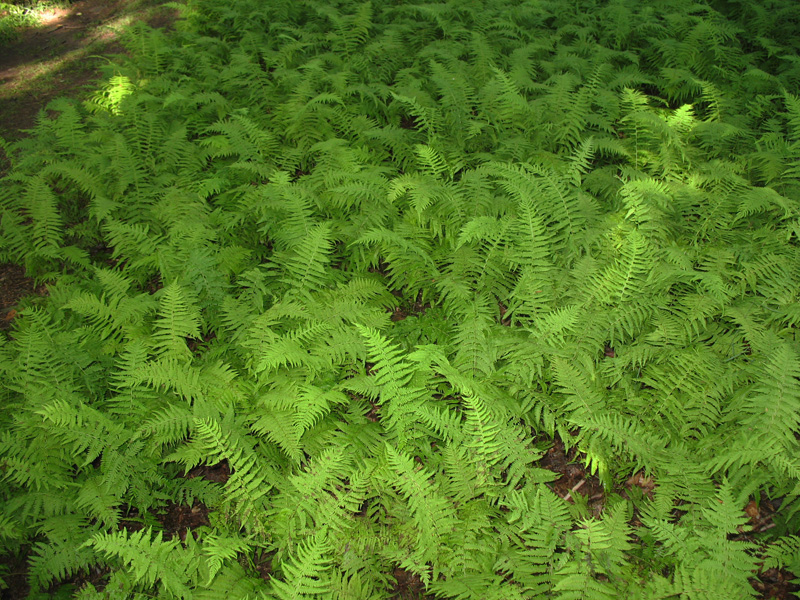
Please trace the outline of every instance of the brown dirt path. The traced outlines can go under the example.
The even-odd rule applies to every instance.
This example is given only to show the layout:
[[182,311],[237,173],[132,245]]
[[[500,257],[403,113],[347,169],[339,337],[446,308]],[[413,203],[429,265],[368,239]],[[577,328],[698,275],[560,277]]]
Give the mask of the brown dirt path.
[[[10,141],[21,138],[26,130],[34,126],[38,112],[52,100],[59,96],[84,97],[93,82],[100,78],[100,67],[107,61],[102,57],[123,52],[118,39],[124,28],[139,19],[154,27],[169,29],[177,17],[176,11],[162,6],[167,0],[78,0],[63,8],[44,12],[41,26],[22,31],[19,39],[11,43],[0,43],[0,137]],[[8,328],[16,315],[16,308],[22,298],[33,293],[44,294],[47,289],[24,276],[24,270],[18,265],[0,263],[0,330]],[[0,144],[0,177],[9,166]]]
[[0,135],[7,140],[21,137],[21,131],[32,127],[39,111],[51,100],[60,96],[80,97],[85,91],[86,86],[100,77],[99,67],[106,62],[104,56],[121,53],[122,48],[117,39],[125,27],[138,20],[144,20],[153,27],[170,28],[176,17],[176,11],[162,6],[167,0],[77,0],[65,8],[51,10],[43,14],[41,26],[23,31],[18,41],[0,45]]

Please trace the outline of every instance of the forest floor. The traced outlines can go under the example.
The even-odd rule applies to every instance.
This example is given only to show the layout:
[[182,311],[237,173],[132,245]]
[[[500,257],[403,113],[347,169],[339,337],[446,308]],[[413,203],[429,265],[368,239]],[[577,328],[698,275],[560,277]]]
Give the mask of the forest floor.
[[[18,140],[35,124],[38,113],[53,99],[63,96],[82,98],[87,96],[101,76],[101,67],[109,62],[107,57],[124,52],[119,40],[126,27],[137,21],[143,21],[156,28],[171,29],[177,16],[176,11],[162,6],[160,0],[77,0],[65,8],[54,9],[44,14],[40,25],[21,31],[18,39],[12,42],[0,42],[0,137],[8,142]],[[562,442],[557,439],[540,465],[561,475],[551,488],[564,499],[579,494],[585,497],[589,506],[601,510],[603,491],[598,480],[587,473],[579,457],[566,451]],[[24,268],[18,265],[0,263],[0,330],[9,328],[17,314],[19,302],[29,295],[47,295],[46,285],[37,283],[25,276]],[[793,598],[798,587],[789,582],[791,575],[773,568],[751,581],[760,598]],[[158,517],[168,535],[186,535],[186,528],[204,524],[208,510],[175,506]],[[395,599],[423,598],[421,582],[412,574],[398,571],[394,573],[398,582]],[[768,529],[776,507],[767,501],[759,504],[751,502],[747,511],[754,529]],[[20,563],[20,572],[7,578],[8,588],[0,591],[0,600],[24,597],[28,592],[23,568]],[[638,487],[647,495],[653,490],[653,480],[638,474],[626,482],[626,488]],[[0,145],[0,177],[10,165]],[[208,473],[189,473],[189,477],[198,475],[208,477]],[[77,577],[76,588],[83,582]]]
[[61,96],[80,97],[85,94],[88,86],[100,77],[100,67],[108,62],[106,57],[124,51],[118,39],[127,27],[137,21],[144,21],[153,27],[170,29],[177,16],[176,10],[163,7],[160,0],[77,0],[66,7],[53,9],[41,14],[41,25],[21,31],[17,40],[0,45],[0,135],[8,141],[18,138],[24,130],[33,126],[39,110],[54,98]]
[[[125,28],[138,21],[143,21],[156,28],[170,29],[178,16],[176,10],[163,7],[161,0],[77,0],[62,8],[55,8],[40,14],[40,25],[19,31],[18,39],[10,42],[0,42],[0,138],[10,142],[18,139],[34,126],[39,112],[53,99],[64,96],[83,99],[92,89],[92,84],[101,78],[101,66],[108,63],[108,57],[124,52],[119,39]],[[18,265],[0,263],[0,329],[8,329],[16,314],[16,306],[23,297],[33,293],[46,294],[46,286],[36,286]],[[9,166],[6,157],[0,146],[0,177]]]

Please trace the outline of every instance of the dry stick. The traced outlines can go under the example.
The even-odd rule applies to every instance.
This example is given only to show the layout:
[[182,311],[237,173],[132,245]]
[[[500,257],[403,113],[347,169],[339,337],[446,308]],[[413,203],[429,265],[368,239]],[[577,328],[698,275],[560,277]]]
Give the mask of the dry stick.
[[571,494],[576,491],[584,484],[586,480],[582,478],[582,480],[578,482],[575,486],[574,485],[568,493],[563,499],[568,502],[571,498]]

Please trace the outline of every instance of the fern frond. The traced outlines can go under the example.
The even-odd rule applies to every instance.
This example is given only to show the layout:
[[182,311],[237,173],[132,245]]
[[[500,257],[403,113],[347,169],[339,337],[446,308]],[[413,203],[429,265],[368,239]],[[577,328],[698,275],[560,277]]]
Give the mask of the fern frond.
[[440,115],[437,109],[423,106],[420,102],[411,96],[399,94],[391,92],[392,97],[399,103],[408,107],[408,110],[411,115],[418,123],[427,136],[427,143],[429,144],[436,138],[439,128]]
[[112,559],[119,560],[130,576],[134,584],[141,584],[147,589],[158,585],[168,598],[191,598],[190,582],[196,580],[198,569],[195,548],[183,548],[178,537],[166,542],[161,534],[154,536],[150,527],[130,534],[125,530],[112,533],[98,533],[85,544]]
[[241,425],[230,412],[223,420],[195,418],[193,440],[191,445],[170,455],[166,460],[178,460],[184,463],[188,470],[202,461],[212,464],[228,461],[232,474],[225,485],[225,502],[238,518],[240,526],[251,532],[264,536],[263,509],[265,497],[279,478],[272,467],[254,447],[253,441]]
[[575,364],[571,364],[560,357],[555,357],[552,364],[554,375],[554,379],[561,391],[566,397],[563,407],[566,412],[579,420],[597,414],[605,403],[603,396],[601,395],[595,382],[596,378],[593,373],[586,373],[585,369]]
[[279,600],[303,600],[324,597],[328,590],[329,585],[328,580],[329,576],[330,560],[326,555],[330,554],[331,546],[324,530],[304,540],[298,547],[297,553],[290,562],[282,564],[285,578],[283,581],[276,578],[271,580],[272,590]]
[[199,339],[201,320],[199,311],[178,283],[173,283],[162,289],[157,318],[154,324],[154,330],[153,337],[156,349],[162,357],[187,360],[192,356],[186,344],[188,339]]
[[225,563],[231,563],[241,554],[247,554],[252,548],[249,540],[243,539],[239,537],[232,537],[221,535],[210,534],[203,537],[202,542],[202,552],[206,558],[208,573],[208,580],[205,585],[209,586],[220,571]]
[[[193,413],[185,404],[170,405],[154,414],[151,418],[144,422],[137,433],[137,437],[151,438],[154,446],[171,446],[177,442],[187,438],[193,426]],[[154,453],[159,451],[154,448]]]
[[333,246],[332,239],[332,231],[329,223],[322,223],[311,228],[306,235],[296,246],[291,254],[282,260],[281,265],[286,272],[288,276],[284,281],[299,291],[314,291],[329,286],[332,278],[330,271],[326,268],[331,259],[329,254]]
[[648,281],[654,259],[651,247],[646,238],[636,229],[623,234],[621,241],[615,244],[616,255],[614,265],[607,268],[595,279],[595,287],[597,296],[603,303],[612,304],[618,302],[623,302],[632,297],[638,296]]
[[356,326],[365,339],[370,356],[375,362],[372,372],[378,385],[388,390],[389,395],[397,393],[409,383],[413,374],[414,367],[403,359],[404,353],[400,347],[390,342],[376,330],[361,326]]
[[766,570],[774,568],[785,568],[793,573],[800,573],[800,536],[793,535],[782,538],[771,543],[767,548],[764,554],[765,559],[761,570]]
[[768,338],[762,347],[764,352],[759,369],[759,378],[755,387],[749,395],[744,410],[748,416],[744,419],[748,426],[764,433],[768,432],[776,442],[787,447],[796,447],[795,435],[800,429],[800,360],[794,346],[786,342]]
[[77,574],[88,569],[98,561],[98,557],[85,544],[81,545],[79,540],[72,539],[64,540],[57,540],[50,538],[47,543],[37,543],[32,550],[33,555],[29,562],[30,568],[28,580],[33,590],[47,589],[53,581],[58,582],[66,580],[69,576]]
[[385,448],[385,455],[389,465],[397,477],[395,483],[409,504],[416,526],[417,548],[415,553],[423,563],[436,556],[439,551],[438,546],[444,543],[458,523],[453,505],[440,491],[438,485],[430,482],[430,474],[423,469],[415,469],[413,460],[403,453],[396,450],[387,444]]

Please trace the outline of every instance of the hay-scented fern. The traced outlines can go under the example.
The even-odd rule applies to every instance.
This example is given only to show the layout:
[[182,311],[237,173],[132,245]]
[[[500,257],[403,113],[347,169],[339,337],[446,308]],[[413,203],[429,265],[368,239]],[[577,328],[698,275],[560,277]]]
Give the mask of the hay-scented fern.
[[[14,165],[1,186],[0,259],[18,262],[50,285],[49,298],[29,304],[0,344],[3,412],[0,418],[0,549],[25,559],[32,598],[58,589],[77,598],[390,599],[399,572],[415,578],[431,597],[456,599],[747,598],[756,594],[748,579],[773,566],[797,572],[800,479],[799,212],[800,103],[791,34],[758,10],[744,28],[727,17],[729,7],[675,0],[650,5],[627,2],[276,2],[196,0],[182,7],[184,20],[170,36],[141,26],[128,39],[134,58],[113,67],[106,85],[90,102],[55,101],[29,137],[8,147]],[[601,505],[557,495],[540,461],[556,437],[580,451],[588,471],[606,486]],[[207,507],[209,523],[181,536],[164,531],[162,513],[175,507]],[[781,500],[768,531],[755,531],[743,508],[761,497]],[[185,474],[221,462],[231,473],[223,483]],[[639,472],[656,487],[626,489],[623,483]],[[781,19],[797,18],[798,8],[787,3]]]

